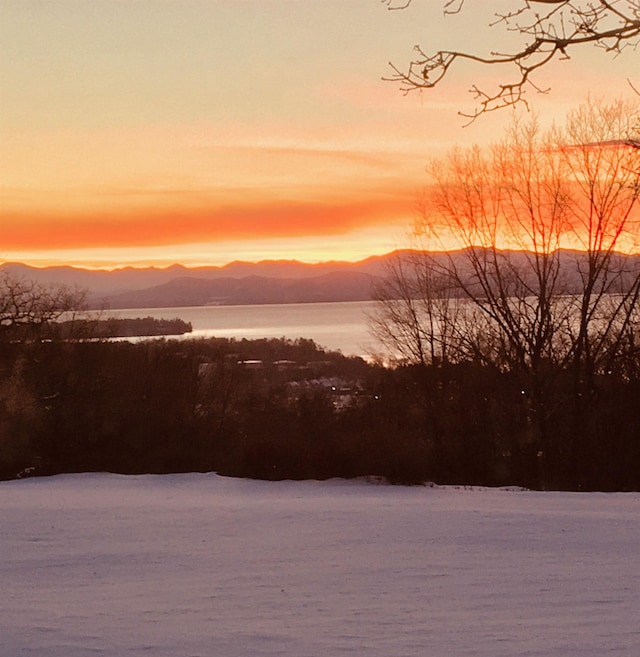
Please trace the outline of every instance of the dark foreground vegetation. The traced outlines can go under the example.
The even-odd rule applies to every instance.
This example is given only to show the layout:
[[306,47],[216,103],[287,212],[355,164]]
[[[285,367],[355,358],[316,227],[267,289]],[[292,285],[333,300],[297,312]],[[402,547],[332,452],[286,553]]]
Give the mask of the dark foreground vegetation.
[[[640,378],[614,372],[598,378],[590,389],[576,391],[575,382],[558,374],[544,392],[545,398],[535,400],[518,376],[471,362],[447,366],[417,365],[391,369],[319,349],[311,340],[209,340],[125,342],[64,342],[0,343],[0,476],[4,478],[72,472],[161,473],[191,471],[214,471],[227,475],[268,479],[350,477],[376,474],[398,483],[434,482],[498,486],[504,485],[581,490],[640,490]],[[543,446],[532,434],[541,407],[549,430]]]

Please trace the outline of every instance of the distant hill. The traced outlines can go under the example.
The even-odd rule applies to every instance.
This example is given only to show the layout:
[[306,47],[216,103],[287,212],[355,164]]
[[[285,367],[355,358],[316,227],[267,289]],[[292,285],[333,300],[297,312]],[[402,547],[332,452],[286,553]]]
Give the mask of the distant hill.
[[243,278],[229,278],[207,279],[180,277],[163,284],[142,290],[130,291],[108,297],[109,305],[114,308],[133,308],[222,305],[296,303],[309,302],[352,301],[368,300],[372,298],[372,287],[374,276],[359,272],[341,272],[337,271],[319,276],[303,278],[271,278],[264,276],[247,276]]
[[111,271],[82,269],[68,266],[37,268],[19,263],[5,263],[0,266],[0,271],[6,271],[15,276],[48,284],[70,286],[89,290],[89,302],[92,307],[126,308],[165,307],[191,305],[231,304],[292,303],[319,301],[346,301],[367,300],[371,298],[372,283],[384,273],[387,262],[400,251],[381,256],[374,256],[358,262],[335,261],[311,264],[291,260],[281,261],[264,261],[255,263],[236,261],[221,267],[202,267],[188,268],[178,264],[165,268],[138,268],[128,267]]
[[[6,271],[15,276],[47,284],[62,285],[86,289],[90,306],[96,308],[142,308],[188,306],[291,303],[371,300],[374,285],[385,275],[391,261],[402,259],[409,259],[415,251],[405,250],[371,257],[355,263],[339,261],[310,264],[293,261],[233,262],[221,267],[204,267],[188,268],[181,265],[174,265],[167,268],[124,268],[111,271],[91,270],[64,266],[60,267],[36,268],[18,263],[5,263],[0,266],[0,271]],[[563,251],[560,256],[568,292],[580,288],[580,270],[575,264],[583,259],[585,255],[570,251]],[[463,254],[455,253],[433,255],[444,263],[450,258],[460,263],[462,272],[467,268]],[[631,269],[640,268],[640,256],[618,256]],[[512,262],[522,262],[525,271],[527,255],[523,252],[511,252]]]

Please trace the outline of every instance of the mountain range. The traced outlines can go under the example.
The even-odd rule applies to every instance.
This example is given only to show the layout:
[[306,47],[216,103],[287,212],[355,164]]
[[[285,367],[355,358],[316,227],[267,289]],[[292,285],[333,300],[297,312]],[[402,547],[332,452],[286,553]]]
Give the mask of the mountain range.
[[[139,268],[127,267],[110,271],[85,269],[68,266],[37,268],[19,263],[5,263],[0,266],[0,272],[47,285],[61,285],[87,290],[88,307],[106,309],[179,307],[186,306],[261,304],[352,301],[372,300],[375,285],[383,279],[391,262],[409,258],[414,251],[402,250],[379,256],[373,256],[357,262],[334,261],[310,264],[292,260],[263,261],[254,263],[237,261],[220,267],[212,266],[188,268],[178,264],[165,268]],[[580,290],[580,271],[585,255],[571,251],[562,251],[560,261],[568,292]],[[445,254],[431,254],[445,263],[450,257],[465,270],[466,257],[460,252]],[[624,260],[625,268],[637,271],[640,267],[640,256],[615,255],[619,259]],[[510,252],[510,261],[524,265],[528,256],[523,252]]]
[[88,290],[88,305],[93,308],[142,308],[188,306],[318,302],[371,300],[373,284],[383,276],[389,260],[403,252],[396,252],[381,256],[374,256],[358,262],[335,261],[310,264],[292,260],[263,261],[255,263],[236,261],[220,267],[212,266],[188,268],[178,264],[165,268],[142,268],[126,267],[110,271],[85,269],[68,266],[37,268],[20,263],[3,263],[0,268],[14,277],[30,280],[47,285],[61,285]]

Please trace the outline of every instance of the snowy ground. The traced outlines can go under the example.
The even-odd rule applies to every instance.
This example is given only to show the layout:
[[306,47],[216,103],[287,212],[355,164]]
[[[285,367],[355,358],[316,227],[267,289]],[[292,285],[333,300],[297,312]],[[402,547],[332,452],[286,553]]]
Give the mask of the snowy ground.
[[259,482],[200,475],[151,476],[75,475],[0,483],[0,655],[14,657],[37,655],[53,657],[149,655],[153,657],[237,656],[490,657],[571,657],[634,656],[640,653],[640,494],[579,494],[377,486],[361,482]]

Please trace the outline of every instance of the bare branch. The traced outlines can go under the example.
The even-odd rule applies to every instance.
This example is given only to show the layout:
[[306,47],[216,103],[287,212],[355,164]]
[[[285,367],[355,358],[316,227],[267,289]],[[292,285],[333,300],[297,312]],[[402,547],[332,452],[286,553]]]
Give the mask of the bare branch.
[[[383,79],[399,83],[403,93],[433,88],[443,80],[457,62],[470,61],[483,65],[496,65],[507,69],[507,80],[491,91],[473,85],[471,91],[477,104],[473,111],[460,113],[472,122],[480,115],[507,107],[526,103],[526,92],[547,93],[548,89],[540,87],[531,76],[555,59],[567,59],[576,48],[592,44],[615,56],[628,47],[636,48],[640,40],[640,0],[521,0],[519,5],[507,14],[498,14],[491,27],[500,26],[507,32],[520,34],[524,40],[522,47],[514,52],[502,53],[494,51],[487,55],[455,50],[442,50],[429,54],[419,46],[414,47],[418,56],[404,68],[391,64],[392,76]],[[444,14],[455,15],[463,10],[465,0],[448,0],[444,5]],[[393,5],[392,0],[387,0],[390,9],[405,9],[411,4],[411,0],[399,5]],[[540,13],[538,5],[550,5]]]
[[30,280],[15,277],[3,271],[0,275],[0,340],[5,336],[14,339],[16,330],[24,329],[29,330],[36,330],[57,319],[66,312],[81,310],[85,306],[86,291],[62,286],[46,286]]

